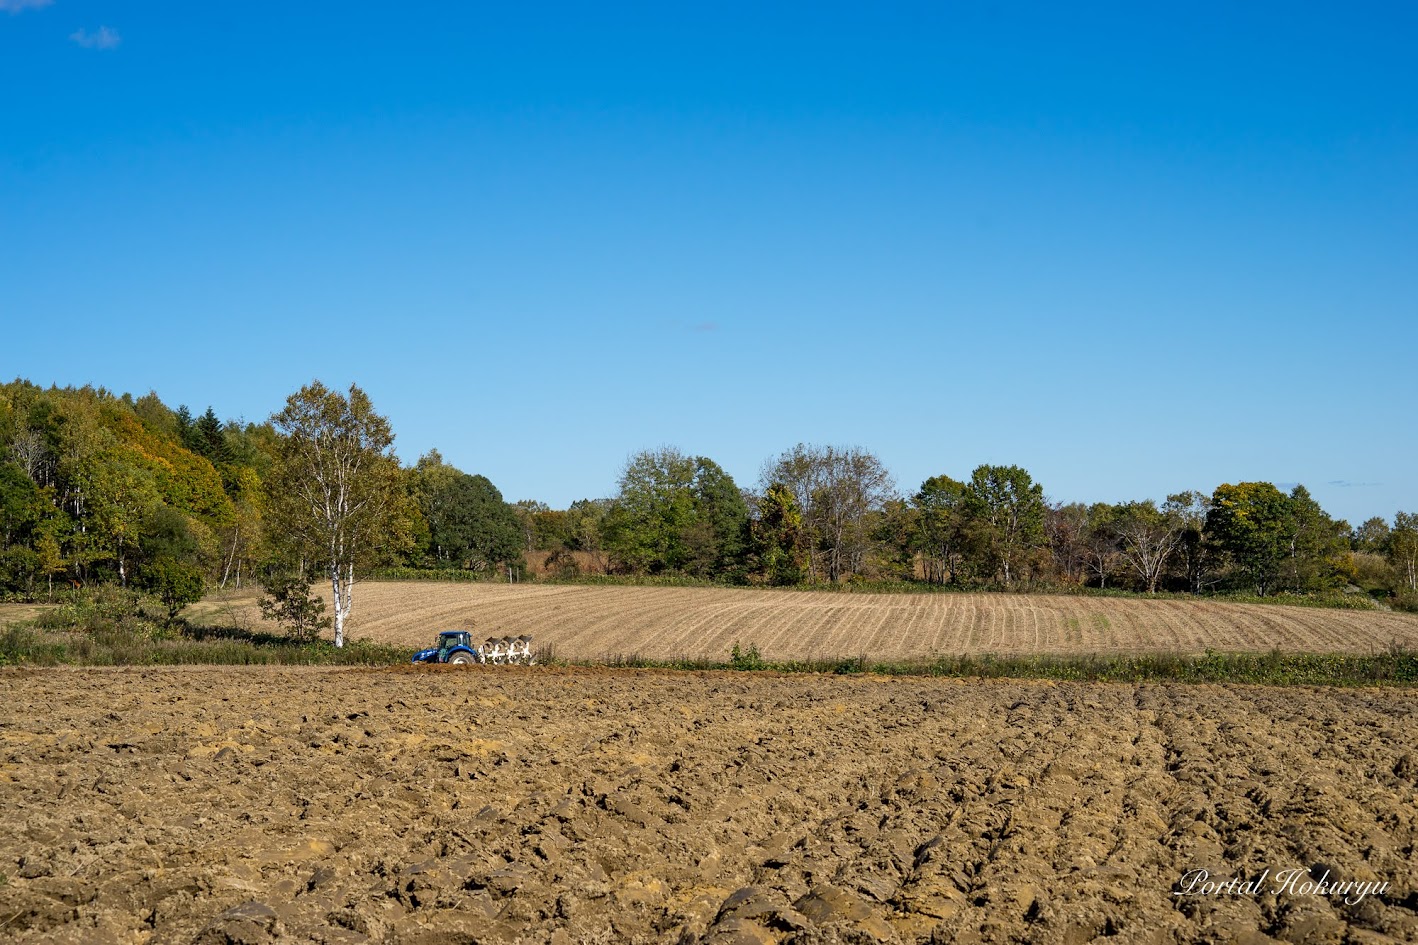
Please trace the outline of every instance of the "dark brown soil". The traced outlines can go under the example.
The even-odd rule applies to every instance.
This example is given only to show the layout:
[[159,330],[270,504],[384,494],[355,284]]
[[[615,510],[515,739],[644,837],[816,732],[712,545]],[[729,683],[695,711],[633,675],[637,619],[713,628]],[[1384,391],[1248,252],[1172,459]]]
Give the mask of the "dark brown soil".
[[[995,682],[545,669],[0,671],[0,938],[21,942],[790,942],[1379,942],[1418,939],[1418,691]],[[1338,897],[1275,888],[1274,876],[1296,869],[1337,882],[1388,882],[1387,891],[1347,905]],[[1218,878],[1272,876],[1255,894],[1173,895],[1194,868]]]

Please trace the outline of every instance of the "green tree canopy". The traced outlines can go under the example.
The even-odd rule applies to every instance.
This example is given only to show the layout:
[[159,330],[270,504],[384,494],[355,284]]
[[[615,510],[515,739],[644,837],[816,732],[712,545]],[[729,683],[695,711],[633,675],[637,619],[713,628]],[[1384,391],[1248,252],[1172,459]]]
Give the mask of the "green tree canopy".
[[968,544],[967,485],[944,474],[926,479],[911,501],[918,512],[914,545],[921,556],[927,581],[938,584],[957,583],[961,580]]
[[999,574],[1007,586],[1019,576],[1019,566],[1033,549],[1040,547],[1044,540],[1045,503],[1041,486],[1033,481],[1029,473],[1019,466],[982,465],[974,470],[966,490],[965,503],[971,531],[973,555],[983,563],[986,572]]
[[1243,573],[1262,596],[1273,589],[1278,580],[1288,545],[1290,503],[1284,493],[1268,482],[1243,482],[1236,484],[1222,484],[1213,493],[1206,523],[1206,533]]
[[1355,528],[1351,539],[1353,549],[1358,552],[1374,554],[1382,554],[1387,550],[1390,533],[1390,528],[1387,522],[1381,517],[1374,516],[1368,519],[1359,526]]
[[804,579],[807,556],[802,512],[789,489],[782,483],[772,482],[757,501],[757,516],[754,525],[754,550],[758,563],[758,570],[769,583],[781,586],[798,584]]
[[332,587],[335,645],[343,646],[356,569],[368,566],[407,544],[408,518],[398,463],[392,449],[394,437],[387,419],[376,413],[368,396],[354,384],[345,395],[329,389],[317,380],[289,397],[284,409],[270,419],[279,436],[277,462],[267,486],[267,529],[288,555],[318,563]]
[[444,462],[436,449],[421,457],[410,473],[414,486],[414,498],[427,529],[421,537],[425,556],[438,566],[485,571],[521,560],[526,538],[517,510],[505,502],[500,492],[485,476],[467,474]]
[[1344,562],[1350,547],[1349,537],[1351,530],[1346,522],[1335,520],[1324,511],[1303,485],[1296,485],[1289,495],[1289,521],[1285,562],[1282,571],[1282,583],[1295,593],[1307,593],[1341,586],[1345,583]]
[[1265,481],[1222,485],[1214,491],[1206,522],[1207,537],[1221,549],[1258,594],[1264,595],[1285,588],[1298,592],[1307,592],[1334,585],[1339,579],[1339,557],[1347,547],[1348,526],[1327,516],[1303,486],[1296,486],[1289,496]]
[[520,524],[513,510],[505,503],[499,490],[484,476],[460,474],[442,486],[436,498],[441,510],[437,523],[430,523],[431,542],[438,549],[441,562],[481,572],[522,560],[523,536]]
[[894,482],[888,470],[873,453],[857,447],[840,447],[800,443],[764,465],[760,478],[761,484],[781,483],[791,494],[802,514],[810,557],[808,563],[811,576],[833,582],[847,575],[861,573],[878,543],[877,516],[896,495]]
[[606,548],[625,567],[641,573],[679,572],[705,576],[729,572],[741,565],[748,521],[748,507],[731,477],[715,462],[703,456],[691,457],[670,446],[633,455],[620,476],[619,491],[606,516],[603,535]]

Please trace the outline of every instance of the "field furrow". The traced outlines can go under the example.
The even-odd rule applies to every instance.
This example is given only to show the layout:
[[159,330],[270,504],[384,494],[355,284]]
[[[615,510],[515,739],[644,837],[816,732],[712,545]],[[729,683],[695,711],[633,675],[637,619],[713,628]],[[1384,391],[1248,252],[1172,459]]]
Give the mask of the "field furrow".
[[[633,654],[648,658],[726,658],[732,645],[756,646],[767,659],[846,658],[865,654],[881,659],[973,654],[1202,652],[1206,650],[1237,651],[1376,652],[1394,645],[1418,650],[1418,617],[1405,614],[1198,601],[1003,594],[877,594],[738,589],[462,584],[374,582],[358,585],[351,635],[412,647],[430,643],[440,628],[472,628],[476,637],[528,634],[563,657],[591,659]],[[263,624],[250,592],[206,601],[192,608],[195,619],[256,629],[276,629]]]
[[[0,730],[0,808],[13,813],[0,835],[0,936],[23,945],[100,942],[633,942],[705,945],[726,941],[865,942],[1385,942],[1417,940],[1418,694],[1410,691],[984,681],[476,666],[371,670],[0,670],[0,698],[11,710]],[[1361,902],[1277,887],[1276,876],[1326,874],[1335,882],[1388,884]],[[1175,895],[1198,868],[1219,879],[1271,876],[1259,895]]]

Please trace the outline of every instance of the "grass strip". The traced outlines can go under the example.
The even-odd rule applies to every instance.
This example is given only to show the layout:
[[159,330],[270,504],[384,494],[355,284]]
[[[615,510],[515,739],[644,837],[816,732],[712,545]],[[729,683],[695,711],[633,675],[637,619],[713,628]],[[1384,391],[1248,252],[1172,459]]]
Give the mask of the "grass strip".
[[42,631],[26,625],[13,625],[0,632],[0,665],[52,666],[65,665],[101,666],[250,665],[390,665],[408,663],[412,650],[356,640],[339,649],[327,641],[299,642],[277,637],[201,632],[196,636],[156,637],[120,630],[86,632]]
[[1372,654],[1337,654],[1281,652],[1243,653],[1208,651],[1202,654],[972,656],[966,655],[916,660],[877,661],[865,658],[776,661],[756,657],[752,651],[736,660],[721,661],[698,659],[657,660],[634,656],[616,656],[597,661],[566,661],[567,665],[678,669],[702,671],[725,670],[921,677],[1044,679],[1095,682],[1231,683],[1285,686],[1329,686],[1418,685],[1418,653],[1399,648]]

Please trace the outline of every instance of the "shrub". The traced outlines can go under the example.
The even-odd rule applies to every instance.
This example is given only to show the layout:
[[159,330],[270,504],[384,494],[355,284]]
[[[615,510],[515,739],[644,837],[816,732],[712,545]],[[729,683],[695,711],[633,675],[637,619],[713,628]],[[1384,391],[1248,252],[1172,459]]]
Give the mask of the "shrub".
[[258,603],[263,617],[287,627],[291,637],[298,641],[314,641],[322,631],[332,626],[332,619],[325,615],[325,602],[311,592],[311,584],[305,576],[291,571],[277,571],[268,574],[262,579],[263,596]]
[[201,599],[205,589],[205,581],[201,570],[193,564],[168,558],[161,558],[144,566],[143,571],[144,584],[168,607],[168,621],[174,620],[182,608]]
[[754,671],[766,669],[769,664],[764,660],[755,644],[750,644],[746,651],[741,648],[740,644],[736,642],[731,648],[729,666],[733,669],[737,670]]
[[149,615],[149,609],[162,612],[157,601],[134,590],[111,585],[100,585],[74,593],[66,603],[42,614],[36,621],[36,626],[41,629],[94,633],[121,632],[152,638],[163,636],[169,633],[164,624]]

